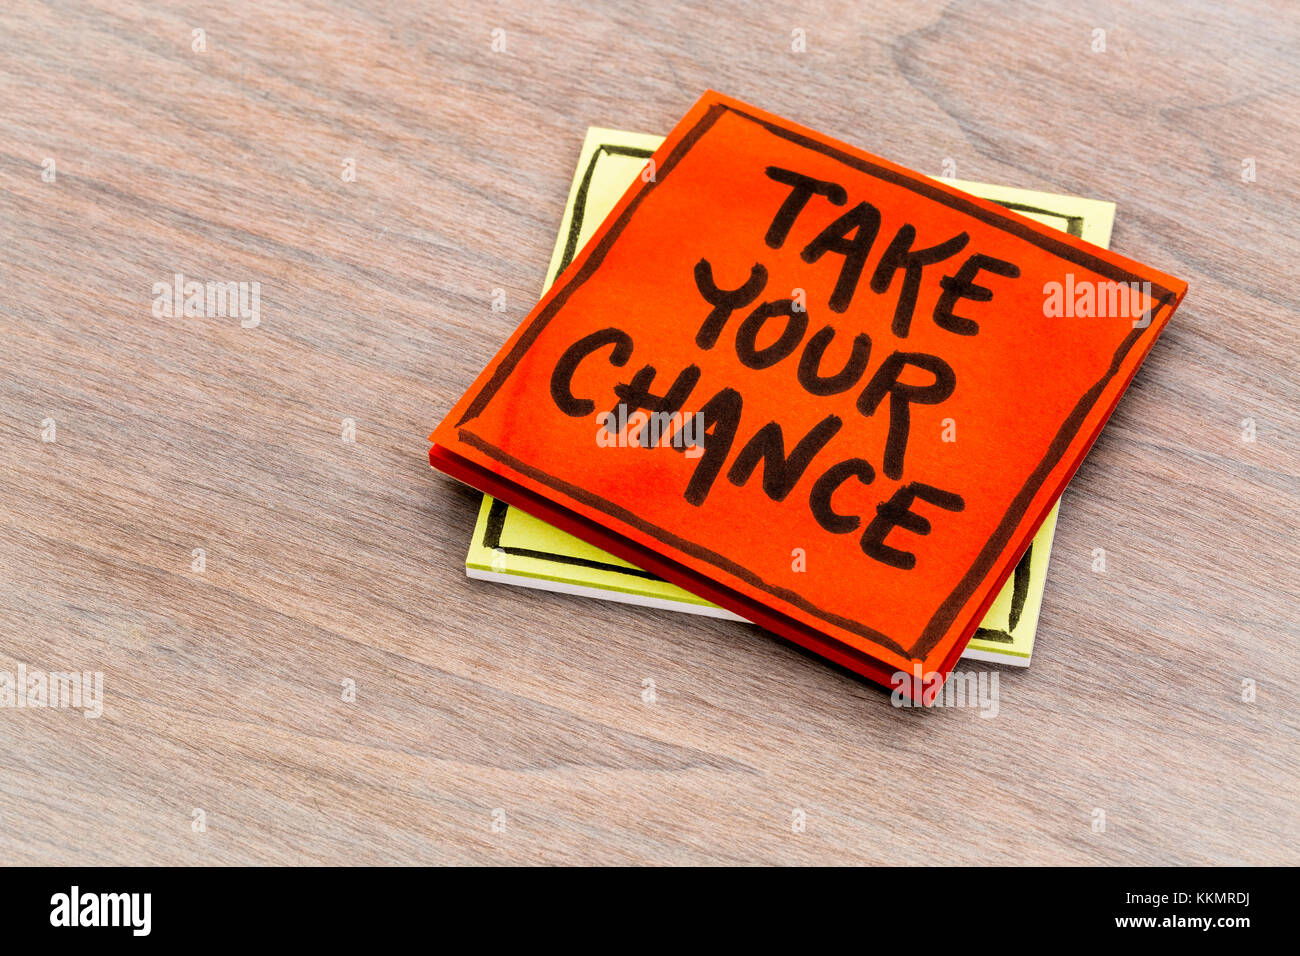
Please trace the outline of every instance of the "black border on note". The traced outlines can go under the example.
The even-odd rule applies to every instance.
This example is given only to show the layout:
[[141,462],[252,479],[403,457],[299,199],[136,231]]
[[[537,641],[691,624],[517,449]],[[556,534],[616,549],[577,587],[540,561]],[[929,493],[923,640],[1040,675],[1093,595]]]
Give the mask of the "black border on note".
[[696,124],[678,140],[656,171],[655,178],[643,184],[585,258],[577,272],[557,287],[544,308],[534,317],[456,423],[459,440],[509,468],[729,574],[824,621],[915,660],[923,660],[944,635],[1004,549],[1044,482],[1061,460],[1103,392],[1143,334],[1156,329],[1155,317],[1176,299],[1175,293],[1152,281],[1150,285],[1155,305],[1119,344],[1105,373],[1087,390],[1063,422],[1045,454],[1012,501],[999,524],[956,587],[941,604],[919,636],[909,646],[859,622],[815,605],[797,592],[772,584],[730,558],[650,523],[630,511],[518,459],[464,427],[483,412],[525,354],[575,291],[594,274],[645,198],[662,183],[723,114],[730,113],[810,151],[819,152],[859,172],[906,189],[1000,229],[1112,281],[1129,283],[1147,281],[1124,267],[1041,231],[1041,227],[1008,217],[922,177],[885,166],[751,114],[726,102],[710,104]]

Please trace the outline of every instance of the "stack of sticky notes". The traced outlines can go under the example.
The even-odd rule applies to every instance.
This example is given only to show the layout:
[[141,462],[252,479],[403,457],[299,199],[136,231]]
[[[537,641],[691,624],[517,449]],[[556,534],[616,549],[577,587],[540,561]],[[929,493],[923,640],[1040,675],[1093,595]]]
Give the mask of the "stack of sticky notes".
[[1095,200],[925,177],[735,100],[709,92],[666,138],[602,129],[588,130],[549,270],[546,295],[432,435],[431,464],[485,492],[466,566],[471,577],[689,612],[749,620],[882,684],[905,672],[933,692],[960,656],[1026,667],[1031,657],[1061,492],[1187,288],[1185,283],[1107,251],[1115,206]]

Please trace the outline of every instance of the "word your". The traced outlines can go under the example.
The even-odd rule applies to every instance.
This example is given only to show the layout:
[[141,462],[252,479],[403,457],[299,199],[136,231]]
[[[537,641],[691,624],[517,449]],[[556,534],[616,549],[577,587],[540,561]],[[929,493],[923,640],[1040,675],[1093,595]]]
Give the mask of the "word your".
[[182,273],[176,273],[172,284],[165,281],[155,282],[152,287],[153,300],[152,313],[155,318],[188,317],[220,317],[239,318],[242,329],[256,328],[260,323],[260,282],[209,282],[186,281]]
[[1049,282],[1044,285],[1043,292],[1045,297],[1043,309],[1044,317],[1091,318],[1132,318],[1134,327],[1144,328],[1150,324],[1151,312],[1143,308],[1143,302],[1151,298],[1151,282],[1097,282],[1086,280],[1076,283],[1074,273],[1067,273],[1065,283]]
[[603,412],[598,415],[596,440],[598,447],[635,447],[650,448],[669,447],[684,452],[686,458],[699,458],[703,453],[702,445],[706,424],[702,413],[689,414],[658,412],[648,414],[640,409],[629,416],[627,404],[620,403],[615,412]]
[[78,886],[73,885],[68,893],[56,893],[51,898],[50,925],[56,927],[131,927],[135,936],[149,936],[151,929],[151,893],[95,893],[81,894]]
[[898,670],[892,675],[890,684],[894,689],[891,695],[891,704],[895,707],[979,707],[981,719],[996,717],[999,711],[999,676],[997,672],[951,672],[941,688],[934,684],[939,675],[934,672],[922,675],[918,664],[912,674]]
[[35,670],[29,671],[24,663],[19,663],[16,673],[0,670],[0,708],[30,709],[51,708],[63,708],[82,709],[86,719],[97,719],[103,714],[103,672],[47,672]]

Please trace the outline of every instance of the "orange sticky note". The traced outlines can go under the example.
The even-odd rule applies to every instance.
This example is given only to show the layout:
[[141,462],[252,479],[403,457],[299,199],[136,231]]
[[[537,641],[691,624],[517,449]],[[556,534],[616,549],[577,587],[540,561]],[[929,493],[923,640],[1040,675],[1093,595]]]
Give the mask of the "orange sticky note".
[[431,463],[453,475],[873,679],[921,696],[935,692],[1186,291],[1186,283],[750,106],[710,91],[681,120],[601,227],[432,435]]

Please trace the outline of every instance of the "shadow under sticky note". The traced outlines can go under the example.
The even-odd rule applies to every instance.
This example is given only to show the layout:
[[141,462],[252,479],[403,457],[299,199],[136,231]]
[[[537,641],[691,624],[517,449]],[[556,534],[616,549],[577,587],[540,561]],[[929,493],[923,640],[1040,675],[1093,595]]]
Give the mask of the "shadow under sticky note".
[[[1008,581],[1016,598],[1014,571],[1186,293],[1187,283],[1034,218],[710,90],[682,118],[573,259],[431,435],[430,464],[865,677],[890,686],[913,674],[903,693],[925,701],[941,685]],[[666,422],[674,441],[658,440]]]

